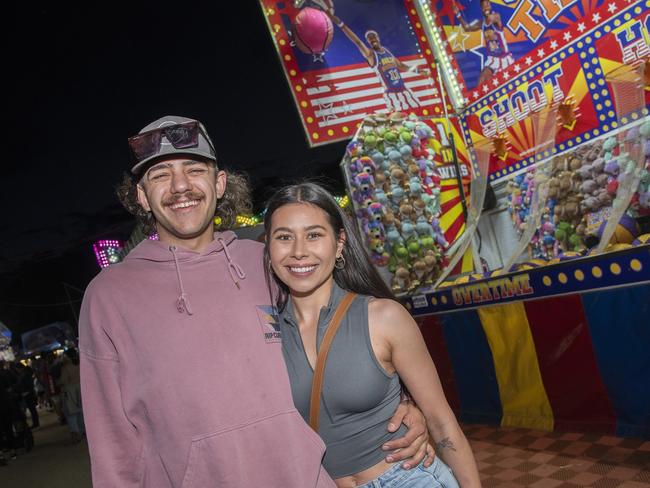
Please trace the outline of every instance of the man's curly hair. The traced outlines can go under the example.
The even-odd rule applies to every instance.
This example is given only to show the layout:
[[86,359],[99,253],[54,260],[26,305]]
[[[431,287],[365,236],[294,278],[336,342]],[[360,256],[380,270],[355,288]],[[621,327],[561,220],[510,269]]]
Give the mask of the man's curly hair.
[[[225,170],[227,177],[226,189],[223,196],[217,203],[215,217],[220,217],[221,221],[219,225],[215,226],[215,230],[228,230],[234,226],[237,215],[252,215],[252,194],[248,177],[242,173]],[[128,212],[134,215],[144,234],[149,236],[157,232],[155,218],[151,212],[147,212],[139,203],[137,197],[137,182],[129,173],[124,173],[122,181],[116,188],[116,193],[121,203]]]

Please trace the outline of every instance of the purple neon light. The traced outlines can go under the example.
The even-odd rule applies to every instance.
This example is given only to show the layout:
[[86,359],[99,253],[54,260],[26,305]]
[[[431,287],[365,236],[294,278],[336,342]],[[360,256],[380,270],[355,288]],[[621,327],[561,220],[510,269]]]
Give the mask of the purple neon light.
[[93,244],[93,249],[95,253],[97,261],[100,267],[103,268],[107,267],[120,261],[121,259],[119,252],[124,246],[123,242],[116,240],[99,240]]

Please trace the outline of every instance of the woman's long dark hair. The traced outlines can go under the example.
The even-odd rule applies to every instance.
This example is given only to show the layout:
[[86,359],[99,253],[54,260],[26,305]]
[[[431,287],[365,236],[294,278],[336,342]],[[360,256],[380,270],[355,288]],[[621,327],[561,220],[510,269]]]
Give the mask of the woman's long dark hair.
[[334,280],[342,289],[379,298],[386,298],[395,299],[393,294],[372,264],[363,244],[356,225],[344,212],[330,193],[320,185],[307,182],[284,187],[276,192],[270,199],[267,204],[264,220],[265,231],[267,242],[264,253],[264,262],[267,283],[279,310],[283,310],[287,302],[289,291],[288,287],[278,279],[271,267],[269,251],[269,244],[272,218],[275,211],[284,205],[296,203],[303,203],[312,205],[322,210],[326,213],[336,237],[342,229],[346,237],[342,255],[345,260],[345,266],[341,269],[334,268],[333,273]]

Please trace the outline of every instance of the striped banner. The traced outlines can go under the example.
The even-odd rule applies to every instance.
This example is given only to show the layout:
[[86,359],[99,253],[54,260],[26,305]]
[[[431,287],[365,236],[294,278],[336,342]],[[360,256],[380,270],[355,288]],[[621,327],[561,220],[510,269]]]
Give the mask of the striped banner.
[[495,424],[544,430],[599,432],[627,437],[650,438],[650,284],[615,289],[530,300],[417,318],[441,375],[443,388],[462,422]]

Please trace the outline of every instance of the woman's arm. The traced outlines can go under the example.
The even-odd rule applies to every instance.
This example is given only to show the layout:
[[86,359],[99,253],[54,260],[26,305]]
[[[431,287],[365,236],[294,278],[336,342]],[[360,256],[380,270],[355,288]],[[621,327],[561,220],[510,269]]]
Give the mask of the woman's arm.
[[418,326],[408,312],[396,301],[385,299],[374,299],[369,304],[369,323],[371,338],[376,355],[389,372],[393,369],[397,372],[426,418],[428,428],[436,446],[436,453],[451,467],[462,488],[481,487],[478,471],[471,448],[458,423],[445,397],[436,368],[430,356]]

